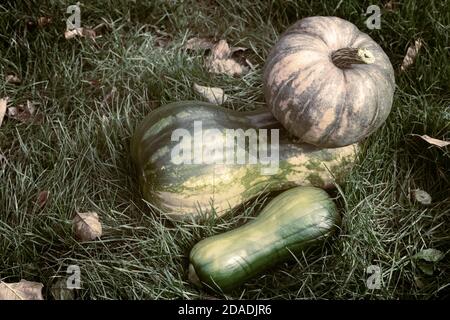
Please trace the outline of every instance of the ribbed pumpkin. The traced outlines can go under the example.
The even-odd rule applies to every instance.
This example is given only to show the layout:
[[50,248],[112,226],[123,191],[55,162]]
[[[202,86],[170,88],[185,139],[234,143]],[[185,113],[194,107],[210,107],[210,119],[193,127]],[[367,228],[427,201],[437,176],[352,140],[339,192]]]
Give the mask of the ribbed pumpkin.
[[289,132],[307,143],[322,147],[335,147],[348,145],[359,141],[373,132],[383,124],[390,112],[392,104],[395,82],[393,69],[388,57],[377,43],[351,23],[338,17],[326,17],[317,16],[302,19],[286,30],[272,49],[266,61],[263,80],[265,99],[273,114]]

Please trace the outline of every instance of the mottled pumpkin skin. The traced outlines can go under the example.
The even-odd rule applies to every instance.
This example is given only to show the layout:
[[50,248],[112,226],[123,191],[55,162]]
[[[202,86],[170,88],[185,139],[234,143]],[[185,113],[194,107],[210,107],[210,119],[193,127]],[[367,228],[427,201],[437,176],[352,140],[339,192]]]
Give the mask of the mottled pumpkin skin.
[[[389,115],[392,105],[395,82],[393,69],[388,57],[380,46],[350,22],[336,17],[318,17],[303,18],[286,30],[269,54],[265,64],[263,80],[265,99],[273,114],[289,132],[305,142],[322,147],[336,147],[348,145],[359,141],[379,128]],[[331,61],[331,55],[334,51],[343,48],[366,48],[373,54],[375,61],[371,64],[352,64],[350,68],[339,68]]]

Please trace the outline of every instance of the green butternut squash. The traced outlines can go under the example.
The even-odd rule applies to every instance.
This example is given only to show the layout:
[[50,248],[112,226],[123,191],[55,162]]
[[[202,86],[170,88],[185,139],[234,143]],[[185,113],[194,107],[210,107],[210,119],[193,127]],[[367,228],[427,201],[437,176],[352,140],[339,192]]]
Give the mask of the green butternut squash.
[[262,211],[256,219],[236,229],[202,240],[194,246],[190,253],[189,280],[196,284],[205,284],[212,289],[226,291],[232,289],[273,266],[293,258],[293,254],[298,255],[306,248],[324,239],[333,232],[336,226],[340,224],[340,218],[335,205],[332,200],[324,190],[313,187],[297,187],[282,193],[273,199]]
[[[163,106],[150,113],[137,128],[131,142],[131,156],[135,165],[143,198],[170,217],[176,219],[192,218],[214,213],[220,216],[263,192],[282,190],[299,185],[323,187],[333,186],[334,181],[339,183],[349,171],[356,155],[356,145],[332,149],[325,149],[306,144],[296,143],[267,109],[250,112],[239,112],[219,107],[208,103],[195,101],[183,101]],[[219,145],[224,156],[230,152],[245,154],[245,159],[250,159],[252,148],[250,143],[230,145],[224,143],[224,138],[216,135],[225,133],[231,129],[240,129],[244,132],[253,131],[259,133],[261,128],[267,130],[268,155],[274,152],[278,154],[275,171],[268,175],[264,170],[273,169],[266,160],[264,164],[258,152],[254,164],[249,161],[243,163],[227,163],[228,157],[223,163],[211,162],[216,154],[207,150],[216,151]],[[188,163],[178,161],[183,157],[194,158],[197,143],[195,129],[200,123],[203,129],[201,152],[207,154],[201,163]],[[191,134],[191,141],[173,133],[180,131]],[[278,142],[272,137],[273,130],[278,130]],[[258,146],[263,144],[262,135],[257,135]],[[187,145],[193,146],[189,153],[182,147]]]

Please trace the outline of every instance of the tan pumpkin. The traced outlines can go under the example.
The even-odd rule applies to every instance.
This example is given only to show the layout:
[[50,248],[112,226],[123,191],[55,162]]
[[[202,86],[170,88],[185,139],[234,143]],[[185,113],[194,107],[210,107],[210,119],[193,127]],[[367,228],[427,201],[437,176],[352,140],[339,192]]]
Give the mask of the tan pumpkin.
[[272,49],[266,61],[263,82],[266,101],[275,117],[291,133],[305,142],[323,147],[336,147],[348,145],[359,141],[373,132],[383,124],[390,112],[392,104],[395,84],[393,69],[388,57],[377,43],[351,23],[338,17],[328,17],[317,16],[302,19],[286,30]]

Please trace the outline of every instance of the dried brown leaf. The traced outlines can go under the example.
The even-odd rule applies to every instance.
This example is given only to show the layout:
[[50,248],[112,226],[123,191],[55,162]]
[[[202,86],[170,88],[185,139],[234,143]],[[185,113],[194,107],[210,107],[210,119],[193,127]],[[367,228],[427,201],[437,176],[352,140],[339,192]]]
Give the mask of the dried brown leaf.
[[231,76],[240,75],[245,73],[248,71],[247,67],[243,66],[234,60],[232,59],[218,59],[216,60],[211,60],[207,62],[207,67],[209,72],[219,74],[226,74]]
[[39,208],[42,209],[46,204],[48,200],[49,196],[49,191],[45,191],[47,190],[39,192],[37,199],[37,202],[36,202]]
[[420,49],[423,45],[423,39],[419,38],[415,40],[414,44],[409,47],[401,65],[400,70],[403,72],[413,64]]
[[215,87],[208,87],[199,85],[195,83],[194,83],[193,87],[194,91],[195,91],[202,96],[209,102],[214,104],[219,105],[223,104],[228,98],[229,97],[225,94],[223,89]]
[[31,101],[27,100],[27,107],[26,107],[28,111],[31,115],[34,115],[36,110],[35,106],[34,105]]
[[76,28],[71,30],[66,30],[64,34],[65,38],[67,39],[71,39],[77,37],[84,37],[88,38],[95,39],[96,35],[96,34],[95,30],[81,27],[80,28]]
[[415,189],[417,190],[412,190],[412,193],[413,199],[422,204],[427,205],[431,204],[432,200],[431,196],[426,192],[425,191],[420,189]]
[[96,38],[96,34],[95,30],[86,28],[81,28],[83,29],[82,31],[82,35],[87,38],[95,39]]
[[211,59],[216,60],[224,59],[228,59],[231,55],[231,51],[229,46],[226,40],[220,40],[219,42],[212,47],[211,54]]
[[[235,60],[231,58],[232,52],[226,40],[220,40],[211,50],[211,54],[206,58],[205,65],[209,72],[219,74],[226,74],[231,76],[240,75],[248,72],[248,68],[242,65]],[[239,46],[237,49],[240,50]]]
[[0,281],[0,300],[43,300],[42,292],[43,284],[37,282],[33,282],[22,279],[19,283],[7,283]]
[[7,97],[0,99],[0,128],[1,126],[6,113],[7,107],[7,105],[9,98]]
[[39,17],[37,20],[37,25],[42,28],[43,27],[44,27],[52,23],[52,18],[50,17]]
[[82,241],[89,241],[94,240],[102,236],[102,226],[99,220],[98,214],[95,212],[86,212],[84,213],[76,213],[76,214],[72,222],[75,235]]
[[450,141],[438,140],[440,139],[433,138],[427,135],[421,135],[413,134],[411,135],[418,136],[427,142],[432,145],[437,146],[442,148],[447,146],[450,145]]
[[392,12],[397,10],[399,6],[399,1],[390,0],[389,2],[388,0],[388,2],[384,4],[384,8],[388,11],[390,11]]
[[21,108],[24,106],[22,105],[18,106],[20,107],[11,107],[7,108],[7,116],[10,118],[16,119],[15,118],[19,113],[19,108]]
[[23,123],[32,123],[39,124],[43,122],[43,116],[40,114],[36,114],[36,109],[34,105],[31,101],[27,100],[27,105],[25,106],[21,104],[16,107],[9,107],[7,110],[7,114],[8,118],[9,118],[19,121]]
[[187,41],[183,46],[184,50],[198,51],[202,51],[212,49],[213,45],[214,46],[210,39],[204,38],[194,37],[187,40]]
[[7,74],[9,75],[6,75],[5,79],[6,83],[16,84],[17,85],[21,83],[21,79],[16,75],[12,74]]
[[66,40],[74,38],[78,36],[83,36],[83,28],[77,28],[70,30],[66,30],[64,34]]

